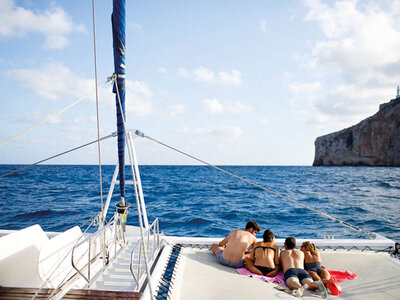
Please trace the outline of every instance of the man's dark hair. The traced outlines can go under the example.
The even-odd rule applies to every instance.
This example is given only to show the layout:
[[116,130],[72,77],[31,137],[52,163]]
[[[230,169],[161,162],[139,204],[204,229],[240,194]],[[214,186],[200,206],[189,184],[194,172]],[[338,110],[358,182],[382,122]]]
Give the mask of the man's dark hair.
[[294,249],[296,246],[296,239],[293,237],[287,237],[285,240],[285,244],[289,250],[292,249]]
[[268,229],[264,231],[263,236],[263,241],[266,242],[272,242],[272,241],[275,237],[274,233]]
[[259,233],[260,229],[260,228],[258,224],[256,223],[258,222],[253,221],[249,221],[246,225],[245,229],[247,230],[251,228],[254,230],[258,231]]

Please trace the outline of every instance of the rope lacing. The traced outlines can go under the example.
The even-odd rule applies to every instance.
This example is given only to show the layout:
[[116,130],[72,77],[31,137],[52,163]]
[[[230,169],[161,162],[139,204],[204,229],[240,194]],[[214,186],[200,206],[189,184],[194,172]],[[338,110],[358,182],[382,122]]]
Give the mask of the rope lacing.
[[327,214],[312,208],[304,204],[289,198],[273,191],[253,182],[237,175],[221,168],[211,164],[205,161],[195,157],[178,149],[166,144],[143,133],[138,130],[134,133],[141,137],[146,138],[165,147],[182,154],[204,164],[215,169],[240,180],[250,184],[254,186],[277,196],[283,199],[302,207],[319,215],[332,220],[344,226],[354,230],[363,234],[370,238],[375,238],[375,234],[367,232],[349,223],[336,218],[331,216]]
[[[324,246],[318,246],[318,249],[322,251],[330,250],[334,251],[341,250],[350,251],[354,250],[364,252],[364,251],[383,252],[387,253],[388,252],[392,252],[393,248],[394,247],[388,247],[384,249],[374,249],[369,246],[352,246],[347,248],[343,246],[339,245],[340,246],[332,246],[326,245]],[[211,244],[207,244],[187,243],[180,243],[179,245],[183,247],[183,248],[187,248],[203,250],[211,250]],[[391,253],[391,255],[399,257],[399,254],[395,254]]]

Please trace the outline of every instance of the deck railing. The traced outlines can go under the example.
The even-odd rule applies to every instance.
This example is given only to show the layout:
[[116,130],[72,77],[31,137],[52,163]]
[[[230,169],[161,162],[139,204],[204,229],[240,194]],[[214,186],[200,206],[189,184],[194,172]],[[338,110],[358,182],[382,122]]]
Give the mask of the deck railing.
[[144,255],[143,251],[147,251],[150,266],[151,265],[160,249],[160,242],[159,221],[160,220],[156,219],[155,220],[144,233],[145,239],[144,241],[140,240],[133,249],[131,253],[130,270],[133,277],[136,283],[136,290],[138,290],[145,278],[141,278],[141,274],[142,266],[144,263]]
[[103,227],[83,240],[73,247],[72,251],[71,262],[73,267],[86,281],[89,285],[95,280],[95,275],[99,273],[99,271],[104,269],[107,264],[116,258],[120,251],[125,247],[126,243],[125,238],[119,223],[119,218],[117,213],[115,213],[112,219]]

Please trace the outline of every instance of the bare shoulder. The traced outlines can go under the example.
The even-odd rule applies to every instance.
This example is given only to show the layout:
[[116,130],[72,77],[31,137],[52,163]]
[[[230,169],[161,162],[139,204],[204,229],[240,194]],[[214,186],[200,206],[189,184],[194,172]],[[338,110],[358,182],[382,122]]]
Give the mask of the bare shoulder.
[[281,256],[287,256],[289,252],[290,251],[285,249],[281,251]]
[[239,230],[237,229],[232,230],[229,234],[229,236],[232,236],[237,235]]

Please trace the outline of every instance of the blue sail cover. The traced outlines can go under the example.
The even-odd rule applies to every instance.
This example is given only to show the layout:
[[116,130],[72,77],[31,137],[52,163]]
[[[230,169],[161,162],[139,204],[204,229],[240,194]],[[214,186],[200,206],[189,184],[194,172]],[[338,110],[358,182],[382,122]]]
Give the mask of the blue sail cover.
[[[114,62],[114,71],[117,77],[116,81],[118,89],[118,95],[117,93],[116,86],[113,87],[113,91],[116,95],[117,126],[118,140],[118,150],[119,172],[120,186],[121,200],[124,200],[125,196],[125,132],[123,122],[125,118],[125,0],[113,0],[112,26],[113,36]],[[121,108],[119,102],[119,98],[121,103]]]

